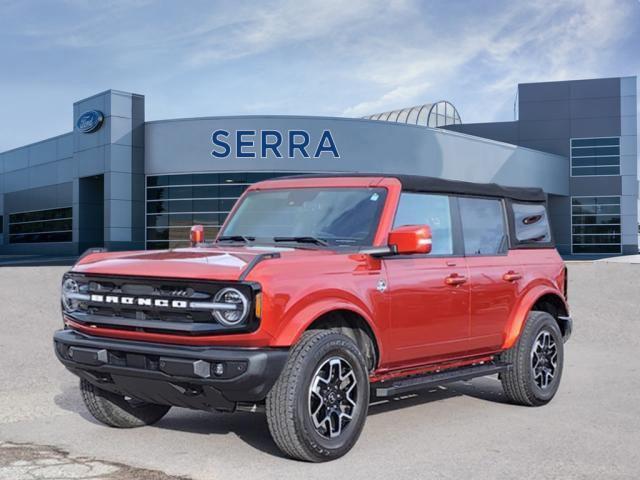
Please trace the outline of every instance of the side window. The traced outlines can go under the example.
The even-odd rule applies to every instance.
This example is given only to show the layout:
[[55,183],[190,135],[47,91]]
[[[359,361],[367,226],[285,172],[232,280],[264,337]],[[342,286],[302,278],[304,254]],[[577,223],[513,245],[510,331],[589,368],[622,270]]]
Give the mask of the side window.
[[431,228],[433,241],[431,254],[438,255],[449,255],[453,253],[453,245],[451,215],[449,197],[445,195],[436,195],[413,193],[402,193],[399,204],[394,223],[394,228],[406,225],[429,225]]
[[506,229],[501,200],[477,198],[460,197],[459,202],[464,240],[465,255],[493,255],[504,253],[508,247]]
[[541,204],[524,204],[512,203],[516,238],[518,242],[527,243],[545,243],[550,242],[551,238],[549,228],[549,224],[545,206]]

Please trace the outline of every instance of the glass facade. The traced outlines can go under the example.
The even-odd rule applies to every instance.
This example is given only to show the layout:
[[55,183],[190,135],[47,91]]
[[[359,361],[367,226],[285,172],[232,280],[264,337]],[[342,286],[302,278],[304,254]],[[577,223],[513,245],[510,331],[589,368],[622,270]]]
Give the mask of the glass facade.
[[620,141],[619,137],[611,137],[609,138],[589,138],[571,139],[571,176],[587,176],[620,175]]
[[434,104],[432,107],[428,117],[428,127],[437,127],[461,123],[461,121],[458,113],[451,103],[445,101]]
[[572,215],[572,253],[577,254],[590,254],[621,253],[621,230],[620,197],[616,196],[600,196],[598,197],[572,197],[571,201]]
[[440,101],[436,103],[420,105],[399,110],[390,111],[362,117],[366,119],[420,125],[432,127],[437,127],[462,123],[460,116],[456,108],[449,101]]
[[9,215],[9,243],[27,243],[72,242],[72,207],[61,208],[15,213]]
[[206,239],[213,239],[237,200],[249,185],[262,180],[296,174],[288,172],[269,172],[251,173],[242,172],[238,173],[215,173],[160,175],[148,176],[146,190],[146,249],[160,249],[184,247],[189,245],[189,234],[191,226],[198,224],[204,225]]

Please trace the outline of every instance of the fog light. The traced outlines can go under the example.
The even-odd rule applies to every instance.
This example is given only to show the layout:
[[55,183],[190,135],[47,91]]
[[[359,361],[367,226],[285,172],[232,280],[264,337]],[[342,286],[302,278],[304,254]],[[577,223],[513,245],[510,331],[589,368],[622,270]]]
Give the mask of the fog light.
[[214,367],[214,375],[218,376],[222,376],[224,373],[224,364],[222,363],[216,363]]

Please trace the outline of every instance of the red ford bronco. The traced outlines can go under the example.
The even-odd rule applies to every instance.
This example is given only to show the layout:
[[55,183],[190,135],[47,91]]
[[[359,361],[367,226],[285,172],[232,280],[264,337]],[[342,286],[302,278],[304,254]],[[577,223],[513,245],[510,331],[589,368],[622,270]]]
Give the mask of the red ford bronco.
[[371,396],[382,398],[473,377],[498,374],[508,400],[531,407],[548,403],[558,390],[563,368],[563,345],[573,330],[567,303],[567,272],[551,238],[545,194],[540,190],[458,182],[423,177],[357,174],[296,177],[261,182],[250,187],[238,202],[213,243],[204,242],[201,226],[192,228],[192,248],[161,251],[86,253],[62,280],[63,329],[54,334],[55,353],[61,362],[78,377],[85,405],[97,420],[114,427],[133,427],[157,423],[172,406],[223,412],[265,410],[272,437],[283,452],[294,458],[317,462],[339,458],[352,448],[363,429]]

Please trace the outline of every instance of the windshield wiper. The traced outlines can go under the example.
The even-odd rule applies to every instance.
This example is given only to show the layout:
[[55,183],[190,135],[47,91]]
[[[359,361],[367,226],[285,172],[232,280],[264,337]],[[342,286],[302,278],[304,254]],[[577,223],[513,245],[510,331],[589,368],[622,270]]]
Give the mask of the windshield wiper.
[[274,242],[287,242],[306,243],[319,245],[324,246],[328,246],[329,244],[328,242],[319,238],[311,236],[283,236],[279,237],[273,237]]
[[255,241],[255,237],[240,235],[230,235],[226,236],[222,236],[217,239],[217,242],[225,241],[242,242],[247,243]]

